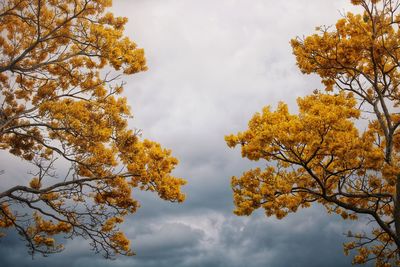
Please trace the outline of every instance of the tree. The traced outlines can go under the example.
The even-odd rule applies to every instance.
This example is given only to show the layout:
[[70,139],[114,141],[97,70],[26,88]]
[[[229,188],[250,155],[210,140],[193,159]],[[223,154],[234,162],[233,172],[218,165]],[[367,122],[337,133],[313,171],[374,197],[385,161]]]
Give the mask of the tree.
[[268,106],[251,118],[246,131],[225,137],[229,147],[241,146],[242,156],[252,160],[264,160],[268,163],[265,169],[258,168],[247,171],[240,178],[232,177],[232,184],[236,215],[250,215],[255,209],[262,208],[267,216],[275,216],[280,219],[291,213],[317,202],[325,206],[328,212],[336,212],[346,219],[357,220],[361,214],[374,222],[370,233],[347,233],[352,241],[344,245],[345,254],[353,249],[357,252],[352,263],[364,263],[375,259],[376,266],[400,266],[400,115],[398,108],[400,101],[400,29],[400,2],[392,0],[351,0],[352,4],[362,7],[362,14],[347,13],[332,27],[318,27],[316,33],[307,37],[293,39],[291,43],[298,67],[304,74],[316,74],[320,76],[325,89],[297,100],[299,108],[298,114],[289,113],[287,105],[281,102],[274,112]]
[[[34,165],[31,175],[26,176],[26,184],[19,184],[0,192],[0,228],[14,228],[26,242],[30,252],[47,254],[62,251],[63,245],[55,242],[58,236],[69,238],[80,236],[90,240],[93,249],[108,258],[117,254],[132,255],[129,241],[118,226],[126,215],[134,213],[140,205],[131,195],[134,188],[156,192],[161,199],[179,203],[185,199],[179,188],[185,184],[185,180],[171,176],[171,172],[177,163],[170,150],[164,149],[157,143],[140,139],[140,132],[128,129],[128,119],[131,115],[126,98],[120,96],[124,83],[119,81],[119,77],[146,70],[144,51],[122,33],[128,19],[116,16],[106,11],[111,5],[111,0],[0,0],[0,149]],[[5,170],[2,174],[2,179],[12,179]]]

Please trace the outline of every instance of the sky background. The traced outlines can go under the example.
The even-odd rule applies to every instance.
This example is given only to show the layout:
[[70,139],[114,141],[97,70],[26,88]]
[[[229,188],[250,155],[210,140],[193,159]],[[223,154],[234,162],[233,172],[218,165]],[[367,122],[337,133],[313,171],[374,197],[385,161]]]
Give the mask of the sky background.
[[[152,193],[134,192],[141,203],[141,209],[134,215],[126,219],[123,228],[132,242],[132,248],[138,255],[134,257],[119,257],[113,261],[106,260],[90,251],[87,242],[78,238],[67,242],[63,253],[44,258],[38,255],[32,260],[22,242],[12,232],[0,240],[0,266],[101,266],[182,267],[196,266],[221,267],[250,267],[271,266],[276,267],[351,266],[351,257],[344,256],[342,246],[346,239],[343,234],[350,230],[362,229],[365,225],[341,220],[337,215],[328,215],[323,208],[317,205],[290,215],[282,220],[265,217],[261,210],[248,217],[238,217],[232,214],[233,208],[230,177],[234,175],[238,176],[253,166],[265,166],[265,162],[254,163],[240,157],[240,149],[229,149],[224,142],[225,135],[245,130],[248,120],[265,105],[275,106],[280,100],[288,103],[292,112],[296,111],[296,98],[310,93],[321,86],[317,77],[302,75],[296,67],[289,42],[291,38],[312,34],[317,25],[334,25],[341,13],[356,9],[346,0],[288,0],[282,1],[259,0],[114,0],[113,13],[130,18],[125,33],[145,50],[149,71],[124,78],[127,83],[124,93],[131,105],[134,117],[130,123],[132,128],[142,129],[143,137],[160,142],[165,147],[171,149],[180,162],[173,175],[188,179],[188,185],[182,189],[188,195],[184,204],[172,204],[160,200]],[[7,177],[12,177],[20,171],[16,163],[7,170]]]

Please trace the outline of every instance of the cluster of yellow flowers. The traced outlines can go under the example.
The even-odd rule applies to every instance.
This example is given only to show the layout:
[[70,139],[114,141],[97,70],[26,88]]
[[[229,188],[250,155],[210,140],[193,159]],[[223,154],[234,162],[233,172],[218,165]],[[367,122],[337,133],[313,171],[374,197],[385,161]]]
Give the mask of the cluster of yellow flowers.
[[[249,121],[247,130],[225,138],[229,147],[241,146],[242,156],[252,160],[265,160],[268,166],[263,170],[259,168],[247,171],[240,177],[232,177],[232,184],[236,215],[249,215],[256,209],[263,208],[267,216],[275,216],[280,219],[301,207],[307,207],[314,201],[324,205],[328,212],[335,212],[345,219],[357,220],[360,214],[368,214],[377,224],[377,230],[373,230],[370,235],[349,235],[357,240],[345,245],[345,252],[354,249],[359,253],[354,257],[354,263],[361,264],[375,258],[377,266],[399,266],[400,222],[399,216],[400,200],[396,187],[400,188],[400,136],[398,130],[400,119],[395,111],[400,104],[400,81],[399,64],[400,58],[399,3],[392,1],[366,0],[351,0],[352,4],[358,5],[365,10],[362,14],[346,13],[333,28],[317,26],[317,33],[306,37],[293,39],[291,43],[298,67],[304,74],[316,74],[321,78],[325,91],[314,90],[314,94],[297,99],[299,110],[298,114],[289,113],[287,105],[281,102],[274,112],[267,106]],[[365,129],[362,133],[355,125],[355,121],[364,121]]]
[[[142,140],[138,134],[128,129],[128,120],[131,114],[126,98],[122,97],[123,85],[117,81],[121,74],[133,74],[147,69],[144,51],[123,34],[127,19],[105,12],[112,4],[112,0],[50,0],[46,1],[11,0],[0,3],[0,97],[3,101],[0,110],[0,148],[35,164],[38,170],[27,187],[21,186],[5,193],[6,205],[1,206],[0,227],[15,227],[24,232],[33,253],[38,246],[43,253],[52,252],[62,248],[55,244],[53,236],[66,231],[73,235],[82,235],[91,238],[95,249],[104,250],[106,256],[115,253],[131,254],[128,241],[122,232],[116,230],[125,215],[135,212],[140,204],[131,196],[134,188],[156,192],[165,201],[182,202],[185,197],[180,188],[187,182],[170,174],[179,161],[171,155],[171,151],[152,141]],[[37,211],[31,220],[13,217],[11,195],[17,193],[27,207]],[[48,179],[58,175],[52,173],[56,157],[63,158],[63,165],[70,164],[70,172],[64,181]],[[103,237],[104,245],[97,246]],[[56,222],[46,220],[49,216]]]

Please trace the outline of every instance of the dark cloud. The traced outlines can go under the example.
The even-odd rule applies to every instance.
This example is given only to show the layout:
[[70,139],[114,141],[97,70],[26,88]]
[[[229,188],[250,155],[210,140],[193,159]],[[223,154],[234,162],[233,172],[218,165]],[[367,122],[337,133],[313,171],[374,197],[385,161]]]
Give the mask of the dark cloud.
[[[229,178],[255,166],[265,166],[265,162],[250,162],[241,158],[240,151],[227,148],[224,142],[224,135],[244,130],[252,115],[266,105],[275,105],[282,100],[288,103],[292,111],[296,110],[295,99],[320,87],[317,77],[301,75],[297,69],[288,40],[296,36],[311,33],[316,25],[333,24],[340,16],[338,10],[352,9],[347,0],[268,1],[262,0],[247,1],[241,0],[202,1],[188,0],[114,0],[114,12],[130,18],[126,31],[146,52],[150,71],[127,77],[126,93],[135,117],[131,123],[132,127],[143,129],[143,136],[158,141],[172,150],[181,162],[173,174],[188,179],[189,184],[183,189],[187,194],[187,201],[179,205],[160,201],[155,195],[147,192],[134,192],[143,205],[136,214],[128,218],[122,227],[130,238],[137,257],[120,257],[113,261],[104,260],[100,255],[94,255],[85,240],[77,239],[66,242],[66,248],[63,253],[44,258],[38,255],[32,260],[22,242],[11,232],[0,241],[0,266],[50,266],[64,267],[91,266],[190,267],[194,266],[221,267],[252,267],[351,266],[351,257],[344,256],[341,244],[346,241],[342,233],[359,226],[354,223],[343,222],[336,216],[328,216],[324,210],[317,206],[291,215],[280,221],[273,218],[266,218],[260,211],[249,217],[237,217],[232,214],[233,206]],[[2,177],[2,187],[24,179],[19,162],[12,165],[8,155],[0,153],[1,166],[11,166]]]
[[266,266],[286,267],[305,266],[340,266],[351,266],[351,258],[343,255],[341,243],[348,241],[343,234],[349,229],[360,227],[353,222],[342,223],[338,216],[334,215],[328,216],[321,207],[313,207],[288,216],[283,220],[265,217],[261,212],[257,212],[251,217],[237,217],[230,215],[224,215],[214,210],[200,210],[180,216],[176,216],[172,214],[157,214],[151,216],[140,214],[133,220],[128,221],[125,226],[127,234],[131,239],[137,255],[133,257],[121,257],[113,261],[104,260],[99,256],[89,252],[87,244],[81,240],[76,239],[68,242],[63,253],[44,258],[37,254],[33,261],[21,247],[21,243],[10,233],[0,244],[0,255],[3,266],[89,266],[130,266],[159,267],[176,266],[180,267],[201,266],[251,267]]

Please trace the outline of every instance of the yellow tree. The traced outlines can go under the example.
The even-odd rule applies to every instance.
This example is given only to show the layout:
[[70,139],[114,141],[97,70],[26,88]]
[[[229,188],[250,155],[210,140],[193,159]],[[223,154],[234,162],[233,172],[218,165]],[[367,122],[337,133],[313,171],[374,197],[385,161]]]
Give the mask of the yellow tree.
[[322,203],[329,212],[336,212],[346,219],[357,220],[361,213],[374,222],[372,230],[361,233],[348,232],[351,241],[343,246],[346,254],[353,249],[357,252],[352,263],[364,263],[374,259],[377,266],[400,266],[400,116],[398,109],[400,102],[400,29],[400,1],[388,0],[351,0],[362,10],[361,14],[346,13],[333,27],[317,27],[317,33],[304,38],[296,38],[290,42],[300,70],[306,74],[316,74],[320,76],[325,89],[298,99],[299,113],[293,114],[289,113],[287,105],[281,102],[276,110],[266,107],[251,119],[246,131],[225,137],[229,147],[241,146],[242,156],[252,160],[266,160],[268,168],[262,169],[258,168],[247,171],[240,178],[232,177],[232,185],[236,207],[235,214],[248,215],[258,208],[264,209],[267,216],[275,216],[280,219],[300,208],[309,207],[312,202]]
[[[120,96],[124,84],[117,79],[123,74],[127,75],[146,70],[143,50],[123,34],[127,18],[117,17],[106,11],[111,5],[111,0],[0,0],[0,150],[33,165],[32,175],[20,174],[27,181],[8,188],[1,186],[0,201],[0,228],[13,228],[26,240],[29,251],[47,254],[61,251],[63,246],[55,242],[58,235],[67,238],[80,236],[89,240],[93,249],[107,257],[119,254],[132,255],[129,241],[118,227],[126,215],[134,213],[140,204],[131,196],[134,188],[156,192],[161,199],[179,203],[185,199],[179,188],[185,184],[184,180],[170,175],[178,161],[168,151],[150,140],[141,140],[138,132],[127,128],[127,120],[131,115],[126,99]],[[2,174],[1,179],[14,180],[8,174],[6,167],[1,163]],[[56,166],[62,166],[65,171],[60,171]]]

